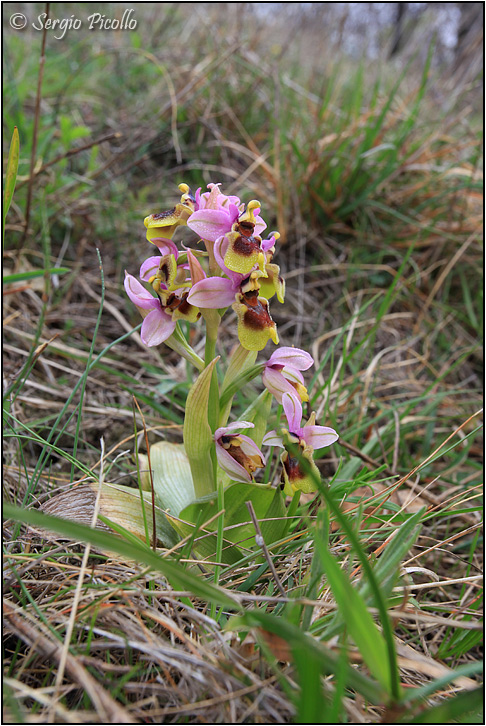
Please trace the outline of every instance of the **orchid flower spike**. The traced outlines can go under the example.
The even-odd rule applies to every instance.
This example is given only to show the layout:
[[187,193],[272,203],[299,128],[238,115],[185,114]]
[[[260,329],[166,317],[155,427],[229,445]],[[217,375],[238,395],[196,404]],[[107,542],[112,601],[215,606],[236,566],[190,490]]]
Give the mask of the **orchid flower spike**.
[[220,466],[234,481],[250,484],[253,480],[253,473],[256,469],[264,467],[266,464],[264,456],[256,444],[247,435],[232,433],[238,430],[255,427],[253,423],[244,421],[236,421],[216,430],[214,436],[217,459]]

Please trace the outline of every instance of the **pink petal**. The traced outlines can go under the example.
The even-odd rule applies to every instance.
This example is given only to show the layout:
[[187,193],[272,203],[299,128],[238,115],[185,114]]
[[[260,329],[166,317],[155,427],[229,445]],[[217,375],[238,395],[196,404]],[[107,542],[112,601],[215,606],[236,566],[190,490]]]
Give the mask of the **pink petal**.
[[158,271],[161,259],[161,256],[152,256],[143,262],[140,268],[140,277],[144,282],[149,282],[150,278],[154,276]]
[[267,366],[262,373],[262,381],[265,386],[276,399],[278,403],[282,403],[282,397],[284,393],[296,395],[295,388],[288,382],[282,373]]
[[286,367],[282,369],[282,375],[289,381],[293,381],[297,383],[304,384],[304,378],[302,374],[299,370],[295,368]]
[[289,426],[289,430],[299,436],[301,435],[301,430],[300,426],[302,418],[302,407],[300,399],[294,390],[294,394],[284,393],[282,397],[282,402],[284,410]]
[[287,366],[301,370],[306,370],[313,365],[314,361],[311,355],[305,351],[298,348],[288,347],[281,347],[272,354],[267,363],[268,366],[276,364],[278,365]]
[[276,431],[272,430],[265,435],[262,442],[264,445],[271,446],[277,446],[283,448],[284,446],[282,437],[277,435]]
[[276,242],[276,240],[275,236],[271,236],[271,237],[265,240],[262,240],[261,246],[262,250],[266,252],[270,249],[275,246]]
[[143,343],[151,347],[159,344],[167,340],[174,331],[177,323],[161,309],[155,309],[146,316],[142,324],[141,333],[141,338]]
[[236,421],[226,425],[225,427],[218,428],[215,432],[214,437],[216,441],[223,436],[229,432],[233,432],[236,430],[240,430],[254,427],[253,423],[245,421]]
[[187,223],[190,228],[203,239],[210,241],[214,241],[227,232],[231,230],[232,223],[231,218],[227,212],[214,209],[201,209],[192,214],[189,218]]
[[197,258],[191,250],[187,248],[187,253],[188,265],[190,270],[191,280],[194,285],[199,282],[205,279],[206,275],[199,262]]
[[235,300],[236,289],[230,279],[225,278],[215,277],[210,277],[195,284],[192,288],[188,296],[188,302],[197,307],[216,309],[226,307],[232,304]]
[[258,210],[254,210],[255,212],[255,217],[256,223],[254,231],[254,235],[262,236],[261,235],[261,234],[267,227],[267,225],[261,217],[256,213],[260,211],[258,208]]
[[234,481],[245,483],[251,483],[252,479],[251,476],[244,467],[239,464],[233,458],[221,445],[216,444],[216,453],[219,465]]
[[160,301],[148,292],[135,277],[127,273],[126,274],[124,284],[125,290],[131,301],[138,307],[147,310],[152,310],[160,307]]
[[314,449],[320,449],[329,446],[338,440],[339,436],[335,430],[329,427],[314,425],[306,426],[301,429],[301,438],[310,446]]
[[177,260],[179,252],[176,244],[172,240],[161,237],[159,238],[154,238],[150,239],[151,243],[158,247],[162,256],[168,254],[173,254]]
[[261,457],[264,466],[266,465],[266,461],[261,451],[254,441],[246,435],[240,434],[239,438],[242,442],[241,449],[246,455],[251,456],[257,455],[257,456]]

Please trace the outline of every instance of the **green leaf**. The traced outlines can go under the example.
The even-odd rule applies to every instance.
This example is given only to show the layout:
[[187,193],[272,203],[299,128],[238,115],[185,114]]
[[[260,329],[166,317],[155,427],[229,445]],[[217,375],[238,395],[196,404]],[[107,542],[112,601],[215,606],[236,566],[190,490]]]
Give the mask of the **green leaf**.
[[[268,487],[264,487],[253,484],[236,483],[224,490],[224,504],[225,508],[224,521],[224,537],[235,544],[240,544],[245,547],[255,547],[255,530],[245,503],[251,501],[258,519],[263,519],[272,503],[274,496],[274,490]],[[181,511],[180,518],[190,523],[196,523],[201,515],[203,523],[218,514],[217,493],[213,494],[198,500]],[[217,527],[217,522],[215,518],[208,526],[209,531],[215,531]]]
[[389,691],[391,686],[391,680],[385,640],[375,624],[362,596],[352,585],[347,575],[340,567],[329,551],[325,542],[321,537],[320,533],[316,530],[315,537],[316,550],[320,558],[330,586],[348,630],[360,651],[363,658],[373,676]]
[[211,449],[213,445],[213,434],[208,419],[209,399],[212,376],[218,357],[217,357],[204,369],[192,387],[187,398],[183,437],[185,450],[190,463],[196,495],[200,497],[215,491],[215,479],[211,453]]
[[3,281],[6,285],[6,283],[11,283],[41,277],[47,274],[62,274],[70,271],[69,268],[49,268],[44,270],[38,270],[28,271],[10,274],[3,276]]
[[3,227],[3,237],[4,237],[6,217],[13,197],[17,176],[19,160],[19,135],[17,127],[15,125],[12,137],[9,152],[6,171],[4,194]]
[[[171,514],[178,516],[181,510],[196,499],[190,464],[183,445],[160,441],[150,447],[150,463],[152,471],[154,490],[157,504],[163,509],[168,509]],[[148,491],[151,489],[149,468],[149,457],[144,454],[139,454],[142,488]]]
[[272,500],[263,518],[265,520],[261,524],[261,531],[266,545],[270,547],[271,545],[284,537],[288,526],[288,521],[286,517],[286,511],[283,493],[280,487],[276,487]]
[[237,610],[241,609],[240,602],[226,591],[209,583],[201,577],[195,575],[170,559],[153,552],[143,543],[138,544],[127,542],[108,533],[79,524],[44,514],[33,509],[22,509],[14,506],[9,503],[4,503],[3,511],[5,517],[50,531],[56,532],[78,541],[88,542],[97,547],[117,553],[129,559],[134,560],[155,570],[162,573],[176,590],[188,590],[198,597]]

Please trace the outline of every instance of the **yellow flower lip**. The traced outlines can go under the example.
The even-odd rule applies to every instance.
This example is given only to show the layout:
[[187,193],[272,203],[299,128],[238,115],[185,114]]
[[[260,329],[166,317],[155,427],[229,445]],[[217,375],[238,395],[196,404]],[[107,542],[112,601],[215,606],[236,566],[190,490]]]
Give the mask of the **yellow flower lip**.
[[241,345],[248,350],[258,351],[264,348],[269,339],[278,344],[278,337],[276,325],[270,315],[268,307],[268,301],[264,298],[258,296],[258,291],[256,290],[243,294],[237,294],[233,308],[238,316],[238,335]]

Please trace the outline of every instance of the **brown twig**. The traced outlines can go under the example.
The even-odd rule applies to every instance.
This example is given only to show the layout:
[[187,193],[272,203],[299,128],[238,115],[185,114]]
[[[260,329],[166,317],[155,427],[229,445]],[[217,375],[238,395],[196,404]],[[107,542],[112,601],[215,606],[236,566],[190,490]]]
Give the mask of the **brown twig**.
[[45,60],[45,50],[49,15],[50,3],[47,2],[45,8],[45,23],[44,21],[41,49],[36,97],[34,123],[30,167],[26,205],[24,228],[22,240],[22,245],[25,240],[27,235],[29,222],[32,197],[37,144],[38,128],[39,124],[41,95]]
[[17,184],[17,189],[19,189],[32,181],[50,167],[62,160],[70,157],[87,150],[96,145],[98,145],[114,138],[119,138],[123,135],[119,132],[114,132],[98,138],[78,147],[70,149],[66,152],[57,156],[53,159],[42,166],[41,168],[36,171],[31,169],[30,176]]

